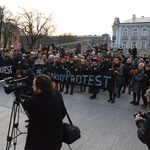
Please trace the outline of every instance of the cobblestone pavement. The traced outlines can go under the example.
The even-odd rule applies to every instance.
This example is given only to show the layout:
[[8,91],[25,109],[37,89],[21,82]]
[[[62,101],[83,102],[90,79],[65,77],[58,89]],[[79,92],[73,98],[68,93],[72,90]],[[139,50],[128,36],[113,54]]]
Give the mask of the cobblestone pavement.
[[[122,93],[120,99],[117,98],[114,104],[107,102],[108,98],[108,92],[101,90],[96,99],[92,100],[88,97],[91,95],[87,92],[80,92],[78,87],[76,87],[73,95],[63,94],[65,104],[71,117],[74,124],[80,127],[81,131],[81,138],[70,146],[74,150],[147,150],[147,147],[138,140],[137,135],[137,128],[136,128],[133,115],[140,110],[141,110],[139,106],[135,106],[128,103],[132,100],[132,93],[130,96],[126,93]],[[0,100],[0,150],[5,150],[6,144],[7,143],[6,139],[8,130],[8,126],[10,121],[10,116],[12,108],[14,97],[12,97],[12,94],[6,95],[2,85],[0,85],[0,93],[1,97]],[[19,118],[19,129],[21,132],[27,132],[25,127],[26,123],[24,122],[27,118],[22,109]],[[23,150],[26,138],[26,134],[21,134],[17,139],[16,150]],[[61,150],[69,150],[68,146],[63,143]],[[10,150],[14,148],[14,146],[11,147]],[[142,104],[142,99],[141,102]],[[65,120],[66,122],[66,117]]]

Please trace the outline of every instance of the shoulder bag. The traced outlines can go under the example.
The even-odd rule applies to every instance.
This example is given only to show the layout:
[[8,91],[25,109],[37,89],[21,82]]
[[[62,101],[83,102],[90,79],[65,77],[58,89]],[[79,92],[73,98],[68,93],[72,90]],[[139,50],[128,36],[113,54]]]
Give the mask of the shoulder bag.
[[[63,129],[63,137],[62,141],[67,144],[71,144],[73,143],[81,137],[81,132],[78,126],[77,126],[73,124],[69,115],[66,108],[64,109],[66,109],[66,113],[69,123],[62,123]],[[54,90],[58,95],[60,98],[61,102],[64,106],[65,107],[62,95],[61,94],[58,90]]]

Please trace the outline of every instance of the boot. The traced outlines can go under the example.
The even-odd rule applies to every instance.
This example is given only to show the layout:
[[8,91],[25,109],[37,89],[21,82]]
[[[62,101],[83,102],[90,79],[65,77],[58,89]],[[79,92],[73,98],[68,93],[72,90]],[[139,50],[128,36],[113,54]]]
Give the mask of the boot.
[[65,93],[63,94],[68,94],[68,88]]
[[83,92],[87,91],[86,90],[86,87],[84,86]]
[[136,93],[133,93],[133,101],[130,102],[130,104],[135,104],[136,102]]
[[60,92],[63,92],[63,88],[62,89],[61,87]]
[[111,98],[107,101],[110,102],[112,101],[112,98]]
[[131,93],[131,88],[129,84],[128,91],[129,96]]
[[112,100],[112,93],[113,92],[109,91],[109,98],[108,102],[111,102]]
[[123,93],[125,93],[125,86],[123,86],[122,94]]
[[117,95],[116,93],[113,94],[113,98],[111,102],[112,103],[116,102],[115,101],[115,99]]
[[91,99],[95,99],[97,94],[94,93],[90,98]]
[[117,98],[120,98],[120,91],[117,95]]
[[70,93],[71,96],[73,94],[73,90],[71,90]]
[[120,98],[120,95],[122,87],[119,87],[118,91],[117,98]]

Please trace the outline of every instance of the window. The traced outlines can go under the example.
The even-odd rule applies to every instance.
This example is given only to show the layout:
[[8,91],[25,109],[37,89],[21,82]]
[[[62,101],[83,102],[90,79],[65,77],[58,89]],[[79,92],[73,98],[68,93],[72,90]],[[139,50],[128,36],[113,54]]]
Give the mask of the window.
[[123,36],[128,36],[128,29],[127,28],[123,28]]
[[132,36],[138,36],[138,29],[137,28],[133,28],[132,31]]
[[142,41],[141,44],[141,49],[146,49],[146,42]]
[[142,34],[141,35],[143,36],[147,36],[148,29],[146,28],[142,28]]
[[127,48],[127,42],[122,42],[122,48],[125,49]]
[[136,42],[132,42],[131,45],[132,48],[137,47],[137,43]]

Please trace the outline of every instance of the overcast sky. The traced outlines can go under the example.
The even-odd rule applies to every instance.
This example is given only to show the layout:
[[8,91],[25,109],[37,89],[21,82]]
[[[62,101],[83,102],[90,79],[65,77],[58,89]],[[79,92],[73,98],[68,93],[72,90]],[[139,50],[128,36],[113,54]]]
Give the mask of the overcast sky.
[[75,35],[99,35],[107,33],[111,35],[112,37],[112,25],[115,17],[119,17],[121,22],[125,21],[132,18],[133,14],[135,14],[137,18],[138,17],[144,16],[146,17],[150,17],[150,13],[149,5],[150,1],[148,0],[139,1],[135,0],[102,0],[12,0],[1,0],[0,4],[5,6],[13,12],[18,12],[20,11],[19,7],[22,7],[28,9],[26,10],[36,9],[40,11],[42,14],[42,12],[46,13],[53,14],[53,18],[57,25],[57,29],[56,33],[57,35],[65,33],[71,33]]

